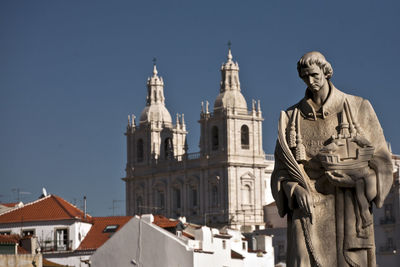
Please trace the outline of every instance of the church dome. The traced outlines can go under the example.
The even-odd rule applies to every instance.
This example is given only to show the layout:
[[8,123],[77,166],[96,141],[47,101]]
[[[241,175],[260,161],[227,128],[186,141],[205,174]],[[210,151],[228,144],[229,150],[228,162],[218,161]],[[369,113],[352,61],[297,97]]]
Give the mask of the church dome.
[[240,108],[247,109],[247,105],[246,101],[244,97],[241,93],[240,91],[226,91],[221,93],[217,96],[217,97],[214,103],[214,109],[227,108],[227,107],[234,108]]
[[161,122],[167,124],[172,124],[172,120],[171,116],[169,112],[164,105],[160,104],[153,104],[145,107],[142,112],[140,116],[140,123],[157,122]]

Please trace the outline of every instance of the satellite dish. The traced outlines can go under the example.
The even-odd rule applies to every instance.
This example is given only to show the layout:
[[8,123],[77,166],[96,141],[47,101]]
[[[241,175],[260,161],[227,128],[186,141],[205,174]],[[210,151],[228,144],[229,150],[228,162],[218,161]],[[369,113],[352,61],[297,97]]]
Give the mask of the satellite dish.
[[42,195],[45,197],[48,195],[46,190],[43,186],[42,191]]

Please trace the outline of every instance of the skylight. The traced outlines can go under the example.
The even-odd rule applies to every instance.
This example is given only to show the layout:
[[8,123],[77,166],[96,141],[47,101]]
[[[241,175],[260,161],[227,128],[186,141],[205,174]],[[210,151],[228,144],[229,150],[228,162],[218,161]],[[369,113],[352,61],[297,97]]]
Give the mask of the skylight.
[[109,233],[114,232],[118,229],[119,225],[108,225],[104,228],[103,232],[105,233]]

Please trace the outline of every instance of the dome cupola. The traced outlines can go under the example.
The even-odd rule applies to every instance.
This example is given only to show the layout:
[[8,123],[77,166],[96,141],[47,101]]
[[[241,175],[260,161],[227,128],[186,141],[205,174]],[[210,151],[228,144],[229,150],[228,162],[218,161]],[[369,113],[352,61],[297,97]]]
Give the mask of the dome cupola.
[[147,85],[148,93],[146,100],[146,106],[143,110],[140,116],[140,125],[145,124],[153,122],[160,123],[172,127],[172,121],[171,116],[169,112],[165,106],[164,87],[164,83],[162,77],[157,76],[158,72],[155,64],[154,63],[153,72],[153,76],[149,77],[147,81]]
[[214,110],[230,108],[241,109],[247,109],[247,104],[245,99],[241,93],[240,83],[239,76],[239,68],[238,63],[233,61],[233,58],[230,47],[228,51],[227,62],[221,65],[221,74],[220,93],[217,97],[214,103]]

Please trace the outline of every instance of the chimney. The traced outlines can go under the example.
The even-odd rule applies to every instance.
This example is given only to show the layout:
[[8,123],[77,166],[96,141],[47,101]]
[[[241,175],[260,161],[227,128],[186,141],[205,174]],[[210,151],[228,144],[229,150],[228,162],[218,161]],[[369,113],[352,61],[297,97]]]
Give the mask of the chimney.
[[84,219],[86,219],[87,209],[86,196],[84,196],[83,200],[84,198]]

